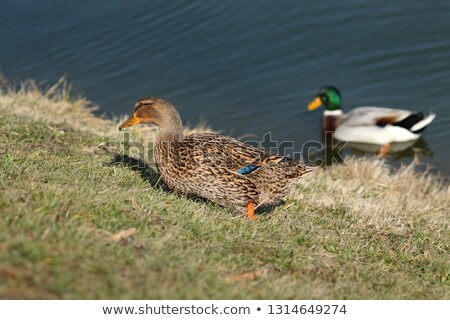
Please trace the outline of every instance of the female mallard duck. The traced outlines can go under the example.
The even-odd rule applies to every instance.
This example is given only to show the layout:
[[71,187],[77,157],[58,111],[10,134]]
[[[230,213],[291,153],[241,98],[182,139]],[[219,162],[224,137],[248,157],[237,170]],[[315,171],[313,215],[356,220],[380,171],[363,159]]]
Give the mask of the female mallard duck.
[[386,153],[389,148],[389,144],[393,142],[404,142],[419,139],[421,132],[435,119],[435,114],[432,113],[425,117],[423,113],[405,110],[376,107],[359,107],[344,115],[341,108],[341,95],[338,89],[333,86],[327,86],[320,89],[316,97],[308,106],[309,111],[313,110],[324,104],[325,110],[323,114],[322,127],[324,132],[334,132],[334,137],[340,140],[363,143],[385,145],[382,149],[382,153]]
[[222,205],[247,214],[250,219],[254,221],[254,209],[262,204],[270,204],[287,194],[291,186],[305,174],[314,169],[291,159],[279,155],[273,154],[246,144],[236,139],[213,133],[194,134],[183,136],[183,129],[180,117],[174,106],[169,101],[156,97],[148,97],[140,100],[135,104],[133,114],[124,122],[120,125],[119,130],[140,123],[152,123],[160,127],[160,132],[154,150],[155,160],[162,179],[171,190],[183,195],[196,195],[210,200]]

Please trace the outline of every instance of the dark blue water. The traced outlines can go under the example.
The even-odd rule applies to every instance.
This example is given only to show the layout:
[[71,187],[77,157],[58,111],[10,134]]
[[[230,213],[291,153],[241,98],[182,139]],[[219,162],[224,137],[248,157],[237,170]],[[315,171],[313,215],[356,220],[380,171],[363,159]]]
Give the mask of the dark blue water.
[[425,162],[448,174],[450,155],[450,3],[446,1],[278,1],[102,1],[0,0],[0,70],[7,79],[31,78],[52,83],[65,73],[77,90],[102,107],[100,112],[109,115],[129,113],[135,100],[146,95],[159,95],[171,100],[179,110],[184,121],[194,124],[202,117],[214,128],[237,137],[250,132],[259,137],[270,130],[275,140],[293,140],[298,150],[304,141],[320,139],[320,112],[307,113],[306,106],[321,85],[333,84],[340,88],[344,96],[344,106],[347,110],[360,105],[374,105],[436,112],[438,117],[425,133],[423,139],[411,149],[392,157],[395,161],[408,161],[416,154]]

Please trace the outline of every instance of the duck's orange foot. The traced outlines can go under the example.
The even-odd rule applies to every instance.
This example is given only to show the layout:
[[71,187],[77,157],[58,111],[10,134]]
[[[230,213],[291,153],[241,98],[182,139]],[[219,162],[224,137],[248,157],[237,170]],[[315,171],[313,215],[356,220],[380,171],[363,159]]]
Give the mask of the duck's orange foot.
[[249,202],[247,205],[247,216],[251,221],[255,221],[256,219],[254,212],[254,204],[253,202]]
[[379,152],[379,156],[381,157],[384,157],[388,155],[390,151],[390,145],[389,143],[384,145],[380,148]]

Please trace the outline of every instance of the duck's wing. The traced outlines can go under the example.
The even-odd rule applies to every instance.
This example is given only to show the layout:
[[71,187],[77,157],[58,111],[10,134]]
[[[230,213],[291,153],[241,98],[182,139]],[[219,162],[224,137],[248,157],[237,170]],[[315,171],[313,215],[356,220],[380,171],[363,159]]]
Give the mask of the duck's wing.
[[183,141],[193,153],[199,162],[206,164],[212,164],[216,166],[226,168],[235,171],[242,171],[237,173],[245,174],[253,171],[261,166],[280,162],[284,157],[276,154],[270,153],[263,149],[258,148],[242,142],[234,138],[212,133],[203,133],[201,134],[192,134],[185,137]]
[[249,202],[259,203],[261,195],[265,201],[269,203],[281,196],[286,194],[290,186],[304,174],[314,169],[291,159],[251,146],[233,138],[211,133],[205,134],[193,134],[185,137],[182,141],[182,146],[185,150],[181,152],[183,158],[181,163],[190,165],[188,170],[184,170],[185,184],[189,185],[190,192],[215,201],[223,205],[234,205],[243,207]]
[[398,109],[375,107],[359,107],[344,115],[341,125],[352,127],[363,126],[374,126],[383,127],[387,125],[399,126],[414,132],[420,132],[435,118],[435,114],[431,113],[426,118],[423,113],[413,111]]

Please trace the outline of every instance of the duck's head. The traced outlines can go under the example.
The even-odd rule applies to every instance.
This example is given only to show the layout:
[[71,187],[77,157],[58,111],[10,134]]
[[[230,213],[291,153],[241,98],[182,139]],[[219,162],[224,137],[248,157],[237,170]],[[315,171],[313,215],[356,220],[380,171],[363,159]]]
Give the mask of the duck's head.
[[313,101],[307,107],[309,111],[314,110],[323,105],[326,109],[331,111],[334,110],[340,110],[342,101],[341,95],[339,91],[336,87],[332,86],[326,86],[321,88]]
[[160,127],[162,131],[178,132],[182,130],[182,123],[179,115],[174,106],[168,101],[162,98],[151,96],[138,100],[135,104],[132,115],[119,126],[119,131],[130,126],[143,123],[155,124]]

